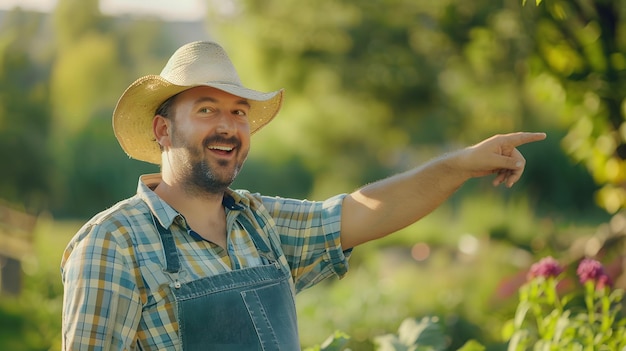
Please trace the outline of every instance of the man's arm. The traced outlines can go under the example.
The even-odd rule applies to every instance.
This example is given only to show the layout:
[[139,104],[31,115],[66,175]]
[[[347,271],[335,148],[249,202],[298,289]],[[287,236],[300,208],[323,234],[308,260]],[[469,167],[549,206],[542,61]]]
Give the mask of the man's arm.
[[350,194],[344,199],[341,220],[341,240],[343,249],[347,249],[368,241],[382,237],[405,227],[424,217],[439,206],[470,178],[484,176],[495,173],[494,187],[503,183],[509,188],[520,178],[525,166],[525,160],[516,148],[521,145],[545,139],[545,133],[514,133],[503,135],[496,135],[473,146],[442,156],[419,167],[368,185]]
[[85,232],[78,234],[80,239],[71,243],[64,253],[61,265],[64,290],[62,321],[62,350],[96,349],[101,350],[130,350],[135,342],[141,311],[139,291],[134,282],[132,271],[125,258],[125,250],[118,245],[111,234],[100,226],[92,226]]

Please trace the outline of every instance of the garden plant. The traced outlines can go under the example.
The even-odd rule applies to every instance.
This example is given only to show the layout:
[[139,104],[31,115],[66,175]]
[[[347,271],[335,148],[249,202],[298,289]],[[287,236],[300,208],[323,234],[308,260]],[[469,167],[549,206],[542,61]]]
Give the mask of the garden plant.
[[508,351],[532,350],[626,350],[626,319],[623,315],[623,307],[622,303],[623,293],[622,289],[613,289],[612,281],[599,261],[587,257],[581,260],[576,271],[581,287],[572,291],[560,294],[560,290],[568,290],[564,275],[564,268],[553,257],[546,257],[531,267],[528,276],[528,282],[519,290],[520,301],[513,321],[505,329],[505,335],[510,337]]
[[[550,351],[626,351],[626,316],[624,316],[622,301],[624,293],[622,289],[614,289],[612,280],[599,261],[589,258],[582,259],[576,269],[579,285],[575,286],[565,276],[566,270],[554,257],[546,257],[531,266],[527,276],[527,281],[519,290],[519,302],[513,319],[504,326],[503,335],[509,351],[543,350]],[[420,320],[408,319],[403,321],[396,335],[392,334],[375,337],[374,343],[377,351],[427,351],[446,350],[446,336],[436,317],[425,317]],[[345,333],[335,332],[322,345],[307,349],[307,351],[328,351],[343,350],[349,339]],[[475,340],[471,340],[456,351],[482,351],[486,348]]]

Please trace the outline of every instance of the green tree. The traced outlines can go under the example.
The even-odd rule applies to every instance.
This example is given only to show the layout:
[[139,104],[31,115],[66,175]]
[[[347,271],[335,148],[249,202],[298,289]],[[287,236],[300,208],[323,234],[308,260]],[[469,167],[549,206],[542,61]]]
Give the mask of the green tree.
[[40,36],[44,17],[17,9],[6,14],[0,30],[0,156],[4,164],[0,177],[0,198],[26,207],[32,211],[38,211],[46,207],[47,194],[50,190],[49,173],[51,165],[50,154],[47,144],[50,129],[49,90],[46,83],[47,69],[42,59],[46,57],[45,49],[39,51],[41,40],[36,39]]
[[111,114],[121,93],[135,78],[145,74],[158,72],[175,47],[163,24],[151,19],[114,18],[105,16],[98,11],[98,0],[83,1],[62,0],[54,10],[54,34],[59,44],[52,65],[50,80],[53,132],[51,147],[54,153],[56,164],[53,211],[59,215],[77,217],[88,217],[119,200],[132,195],[136,186],[134,182],[139,174],[157,171],[157,167],[128,159],[120,148],[112,133]]
[[535,2],[540,6],[524,11],[525,25],[533,39],[534,49],[533,67],[536,71],[545,72],[558,83],[553,88],[564,95],[568,105],[561,113],[561,119],[569,126],[569,132],[563,141],[564,148],[573,159],[584,164],[595,180],[602,188],[597,195],[598,203],[609,212],[613,213],[626,206],[626,127],[624,121],[626,114],[626,44],[623,34],[626,29],[626,2],[622,0],[602,0],[580,1],[547,0]]
[[64,49],[72,46],[83,37],[94,33],[104,29],[105,22],[99,10],[99,0],[59,0],[55,8],[53,16],[56,37],[59,48]]

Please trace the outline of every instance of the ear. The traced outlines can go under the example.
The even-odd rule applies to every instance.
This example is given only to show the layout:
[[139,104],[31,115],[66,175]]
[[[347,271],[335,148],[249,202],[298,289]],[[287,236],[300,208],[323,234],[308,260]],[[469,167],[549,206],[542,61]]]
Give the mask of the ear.
[[170,125],[171,121],[168,119],[160,115],[156,115],[153,119],[153,131],[155,138],[156,142],[162,146],[160,147],[170,146]]

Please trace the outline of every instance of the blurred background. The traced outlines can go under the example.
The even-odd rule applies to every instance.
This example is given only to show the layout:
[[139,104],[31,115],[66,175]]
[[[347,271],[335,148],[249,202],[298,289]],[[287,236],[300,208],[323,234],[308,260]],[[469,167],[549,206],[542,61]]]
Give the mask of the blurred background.
[[0,0],[0,223],[0,350],[60,350],[62,292],[59,265],[64,246],[81,225],[96,213],[135,193],[139,174],[158,172],[158,167],[127,158],[112,133],[111,114],[117,100],[126,87],[141,75],[158,74],[175,48],[193,40],[217,40],[227,49],[245,85],[258,90],[286,89],[286,102],[277,119],[253,137],[251,154],[234,187],[270,195],[320,200],[418,165],[441,153],[475,143],[493,134],[525,130],[548,132],[547,141],[520,147],[528,162],[525,175],[513,189],[493,188],[489,179],[472,180],[427,218],[387,238],[358,247],[351,260],[351,272],[341,281],[330,280],[298,295],[297,302],[303,348],[320,343],[336,329],[349,333],[351,350],[373,350],[373,336],[395,332],[403,319],[438,315],[446,329],[451,350],[474,338],[492,350],[503,350],[502,324],[513,316],[518,290],[530,265],[548,254],[573,267],[585,255],[605,262],[618,287],[626,287],[624,272],[626,220],[621,211],[626,203],[626,101],[626,0],[545,0],[539,5],[518,0],[432,1],[372,0],[360,2],[344,0],[180,0],[176,1],[118,0]]

